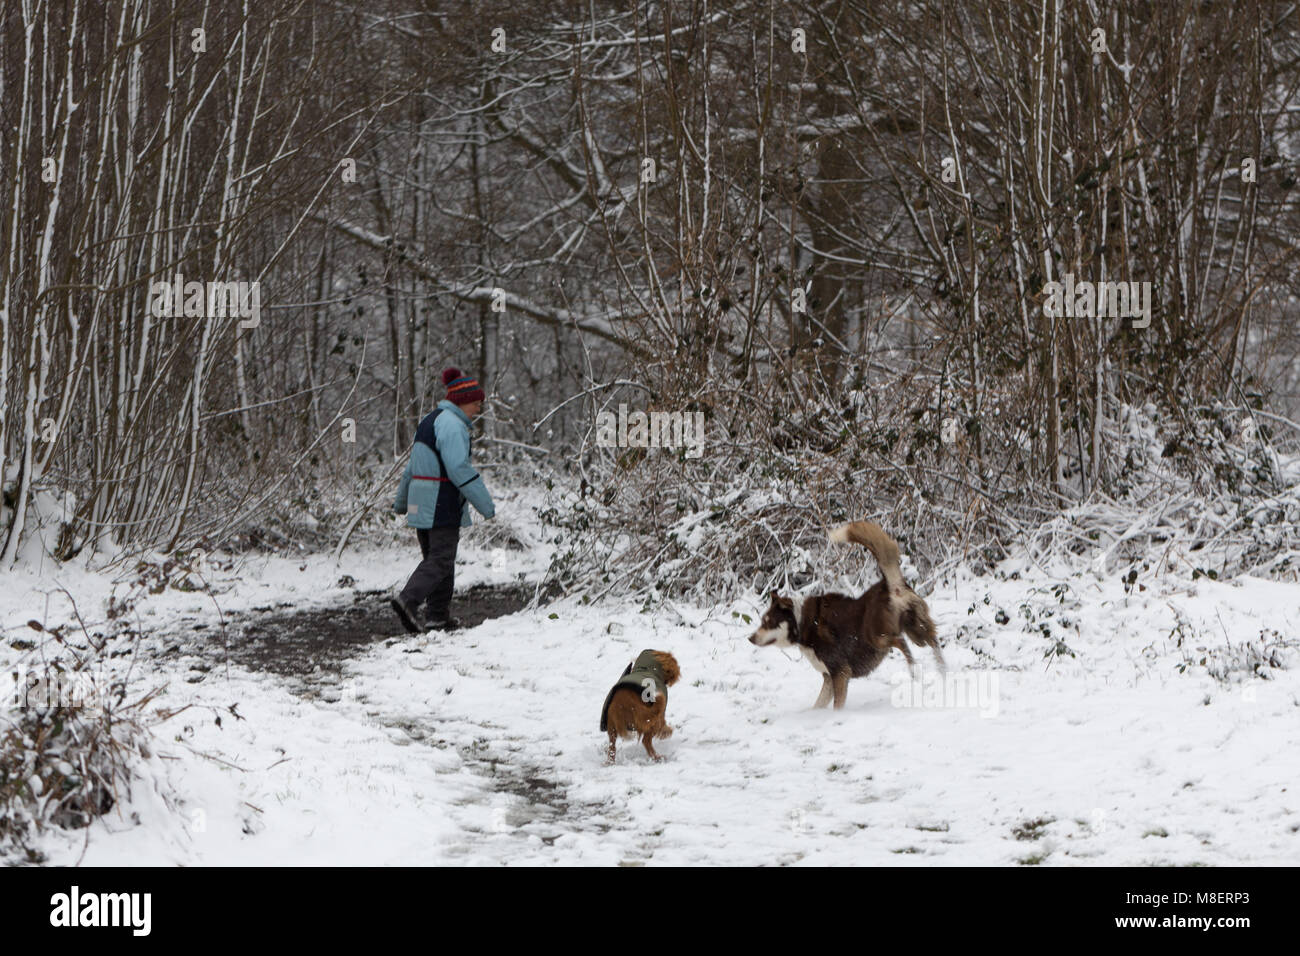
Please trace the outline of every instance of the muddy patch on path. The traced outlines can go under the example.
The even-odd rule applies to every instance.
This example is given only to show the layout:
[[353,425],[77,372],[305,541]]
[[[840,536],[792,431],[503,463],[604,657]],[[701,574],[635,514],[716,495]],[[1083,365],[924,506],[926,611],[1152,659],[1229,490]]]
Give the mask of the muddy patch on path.
[[[193,666],[191,681],[201,680],[204,672],[225,662],[303,682],[336,683],[344,662],[364,652],[372,644],[420,636],[407,634],[389,604],[389,591],[368,591],[355,594],[352,603],[305,608],[289,604],[262,607],[226,616],[224,627],[217,623],[194,625],[199,639],[183,649],[202,658]],[[534,597],[533,587],[480,585],[456,594],[452,608],[465,630],[524,609]]]
[[[276,676],[288,690],[306,700],[333,705],[358,688],[344,676],[346,664],[377,643],[398,646],[412,653],[424,652],[425,635],[406,633],[389,604],[390,591],[356,592],[351,602],[307,608],[285,603],[227,615],[223,623],[192,623],[194,634],[163,653],[184,655],[190,665],[188,681],[199,684],[228,664]],[[607,833],[610,808],[600,803],[573,803],[563,782],[549,778],[550,769],[524,757],[522,744],[499,751],[490,746],[486,737],[464,738],[482,727],[463,723],[450,733],[448,726],[437,726],[424,714],[380,714],[372,711],[367,718],[406,735],[402,741],[438,749],[455,748],[469,769],[484,780],[484,791],[466,798],[470,804],[483,804],[493,795],[508,802],[495,808],[486,827],[467,822],[462,841],[448,848],[449,853],[468,857],[485,852],[505,863],[513,858],[515,840],[534,838],[549,846],[563,835],[581,829]],[[437,642],[454,642],[468,629],[491,625],[492,620],[522,611],[532,602],[536,591],[532,585],[495,587],[482,585],[456,593],[452,612],[463,623],[460,632],[435,633]]]

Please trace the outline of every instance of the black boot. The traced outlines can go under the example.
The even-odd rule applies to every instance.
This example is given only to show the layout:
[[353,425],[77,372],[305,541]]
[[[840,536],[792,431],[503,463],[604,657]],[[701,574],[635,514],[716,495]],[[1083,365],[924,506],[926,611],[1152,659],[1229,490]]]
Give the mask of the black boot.
[[431,610],[426,619],[426,629],[432,631],[453,631],[461,628],[461,622],[457,619],[444,612],[440,614]]
[[411,633],[418,633],[421,629],[419,625],[415,610],[408,605],[399,597],[390,598],[390,603],[406,630]]

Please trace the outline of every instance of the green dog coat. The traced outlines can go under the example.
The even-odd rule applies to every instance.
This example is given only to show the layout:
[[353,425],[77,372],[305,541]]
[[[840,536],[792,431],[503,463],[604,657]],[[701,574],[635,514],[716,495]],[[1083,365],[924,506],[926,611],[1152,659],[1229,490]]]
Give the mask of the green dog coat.
[[663,668],[653,650],[648,649],[642,651],[633,663],[629,664],[618,681],[610,691],[604,702],[600,723],[600,731],[607,731],[608,710],[615,692],[621,687],[629,687],[638,691],[647,703],[651,703],[662,694],[666,699],[667,689]]

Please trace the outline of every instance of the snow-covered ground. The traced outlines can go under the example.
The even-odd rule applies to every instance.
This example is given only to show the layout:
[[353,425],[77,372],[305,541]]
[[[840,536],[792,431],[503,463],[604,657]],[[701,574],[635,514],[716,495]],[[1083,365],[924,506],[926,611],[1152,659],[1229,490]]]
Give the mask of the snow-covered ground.
[[[1116,573],[1005,566],[995,576],[942,581],[929,596],[950,671],[941,684],[928,652],[916,653],[922,680],[913,686],[897,653],[872,676],[851,682],[845,710],[813,710],[821,679],[803,659],[748,644],[760,596],[719,607],[553,604],[454,633],[380,641],[347,663],[335,693],[305,695],[272,674],[215,666],[200,684],[185,681],[194,655],[152,658],[140,682],[168,685],[154,707],[179,712],[154,727],[158,739],[129,800],[86,831],[48,832],[42,845],[52,864],[456,864],[1294,864],[1300,861],[1300,586],[1254,579],[1220,582],[1142,576],[1129,594]],[[169,589],[140,603],[139,623],[148,634],[174,634],[186,618],[285,603],[320,605],[399,581],[414,561],[410,547],[348,553],[339,567],[327,557],[257,559],[210,578],[216,596]],[[616,766],[604,767],[598,708],[625,664],[643,648],[670,650],[683,668],[667,709],[676,736],[657,745],[667,761],[653,765],[635,741],[622,743]],[[1,608],[7,644],[31,617],[58,620],[68,612],[55,577],[79,595],[82,615],[102,619],[107,585],[102,575],[46,568],[44,575],[10,575]],[[536,578],[545,562],[535,554],[502,554],[468,545],[457,583]],[[376,600],[376,623],[391,633],[390,610]],[[875,578],[866,560],[862,586]]]

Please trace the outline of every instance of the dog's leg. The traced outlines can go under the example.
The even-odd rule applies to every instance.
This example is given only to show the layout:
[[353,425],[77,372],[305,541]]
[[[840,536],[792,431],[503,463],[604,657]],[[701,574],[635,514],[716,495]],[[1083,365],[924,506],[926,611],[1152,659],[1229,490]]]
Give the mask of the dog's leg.
[[662,729],[655,733],[655,737],[659,739],[664,739],[671,738],[673,734],[673,728],[665,724]]
[[901,650],[906,660],[909,671],[909,676],[912,681],[916,681],[915,662],[905,639],[901,635],[895,639],[895,646]]
[[941,675],[946,674],[946,663],[941,652],[940,646],[936,642],[931,645],[938,665],[939,669]]
[[836,672],[833,683],[834,708],[838,710],[843,708],[846,699],[848,682],[851,673],[846,669],[842,669]]
[[607,748],[606,761],[606,765],[610,765],[614,764],[616,756],[616,735],[615,731],[611,729],[608,733],[609,740]]
[[649,730],[644,731],[641,739],[646,751],[653,761],[658,762],[662,762],[663,758],[654,750],[652,742],[652,732]]
[[827,674],[823,674],[823,685],[813,708],[826,708],[831,702],[833,689],[831,677]]

